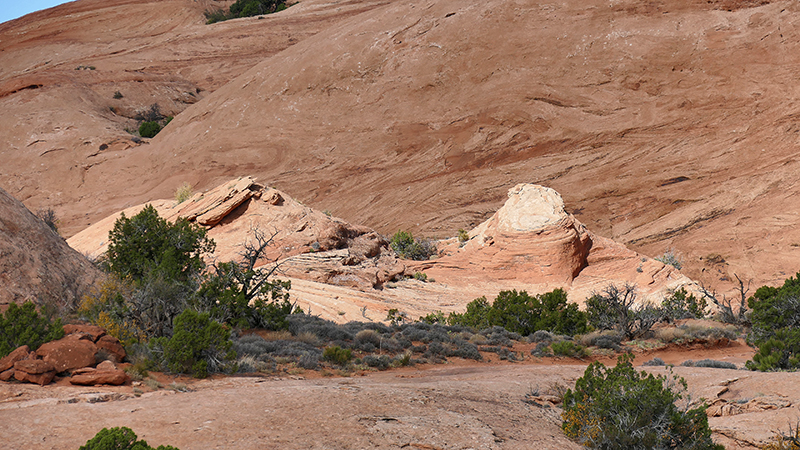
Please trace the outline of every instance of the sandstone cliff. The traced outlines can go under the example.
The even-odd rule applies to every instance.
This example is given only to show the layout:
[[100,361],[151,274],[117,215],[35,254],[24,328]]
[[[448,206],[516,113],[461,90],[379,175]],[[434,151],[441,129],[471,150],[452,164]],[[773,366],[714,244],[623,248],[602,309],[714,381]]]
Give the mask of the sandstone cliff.
[[68,246],[66,242],[47,225],[32,213],[20,202],[0,187],[0,311],[4,311],[9,303],[31,300],[40,305],[45,304],[57,308],[69,308],[76,305],[85,289],[101,274],[87,258]]

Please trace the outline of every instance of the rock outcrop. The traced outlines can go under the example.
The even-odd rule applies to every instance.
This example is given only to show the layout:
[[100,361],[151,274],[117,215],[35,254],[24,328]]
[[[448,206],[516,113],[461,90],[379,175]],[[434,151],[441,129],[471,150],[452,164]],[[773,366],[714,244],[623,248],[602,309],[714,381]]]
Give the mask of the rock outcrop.
[[636,285],[642,301],[659,301],[668,290],[684,286],[693,291],[697,285],[674,268],[635,252],[618,243],[593,233],[566,211],[561,197],[554,189],[528,184],[520,184],[509,190],[507,202],[490,218],[468,233],[470,238],[464,243],[453,239],[443,242],[441,248],[442,257],[431,261],[410,263],[407,273],[422,271],[442,282],[481,285],[505,285],[503,289],[520,288],[535,292],[544,292],[558,287],[567,289],[571,300],[581,303],[594,292],[598,292],[610,284],[622,285],[627,283]]
[[87,258],[68,246],[64,240],[16,199],[0,187],[0,261],[0,311],[4,310],[10,302],[20,303],[29,300],[47,303],[57,308],[75,306],[84,290],[101,274]]
[[59,373],[81,368],[94,366],[97,363],[95,357],[98,350],[90,335],[78,334],[71,334],[61,339],[43,344],[37,349],[36,354],[48,363],[52,364],[55,369]]
[[49,384],[55,378],[56,372],[55,368],[51,363],[37,359],[24,359],[14,363],[14,378],[19,381],[24,382],[28,382],[43,385]]
[[[403,274],[405,267],[389,248],[388,241],[370,228],[351,224],[298,203],[286,194],[258,183],[251,176],[232,180],[206,192],[194,194],[189,200],[178,204],[168,200],[158,200],[151,203],[165,219],[172,221],[183,218],[208,228],[208,236],[216,241],[216,253],[208,256],[207,261],[239,261],[244,244],[253,241],[256,231],[273,240],[259,265],[279,263],[281,276],[298,277],[321,282],[365,289],[376,287]],[[107,249],[107,235],[120,213],[116,213],[67,240],[71,246],[94,257],[100,257]],[[128,218],[139,212],[145,205],[140,205],[123,211]]]
[[510,275],[503,276],[500,272],[500,279],[513,278],[522,282],[545,283],[551,282],[569,284],[586,265],[586,259],[590,250],[591,240],[585,227],[572,216],[566,213],[563,200],[555,190],[542,186],[527,184],[519,184],[508,191],[508,200],[493,216],[469,233],[470,237],[463,249],[466,253],[477,254],[497,272],[508,270]]
[[100,385],[104,384],[109,385],[121,385],[130,381],[130,377],[122,370],[118,369],[116,365],[110,361],[104,361],[95,368],[83,368],[74,371],[69,381],[74,385]]
[[[121,362],[126,357],[125,350],[117,339],[107,334],[102,328],[89,325],[67,325],[63,328],[67,334],[64,338],[46,343],[33,352],[25,345],[18,348],[0,360],[0,381],[16,380],[44,385],[50,383],[57,374],[79,376],[73,384],[89,385],[102,384],[122,385],[131,379],[126,374],[117,368],[115,362]],[[98,364],[99,358],[103,360]]]

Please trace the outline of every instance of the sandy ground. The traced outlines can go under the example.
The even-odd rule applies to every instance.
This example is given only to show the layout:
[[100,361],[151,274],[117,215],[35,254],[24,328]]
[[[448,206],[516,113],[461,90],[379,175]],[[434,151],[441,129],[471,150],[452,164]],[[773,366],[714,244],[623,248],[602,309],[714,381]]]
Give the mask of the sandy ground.
[[[485,362],[471,362],[455,359],[444,365],[423,365],[380,372],[362,372],[343,377],[330,372],[294,371],[264,376],[234,376],[200,380],[156,374],[166,388],[134,396],[132,386],[82,388],[59,383],[44,387],[15,384],[0,384],[0,448],[76,449],[103,427],[127,426],[152,445],[170,444],[185,449],[269,448],[308,449],[355,449],[378,448],[454,449],[469,448],[496,449],[563,449],[579,447],[565,438],[560,430],[560,409],[543,408],[525,401],[532,392],[552,395],[565,387],[572,387],[588,362],[561,358],[531,358],[519,363],[500,362],[495,355],[485,354]],[[769,374],[738,370],[674,367],[674,373],[687,379],[692,399],[719,397],[739,404],[757,397],[782,398],[790,405],[778,409],[709,419],[716,439],[732,449],[751,448],[748,443],[765,441],[774,431],[782,430],[799,415],[794,405],[800,404],[800,394],[794,389],[800,374],[790,373]],[[726,347],[711,349],[670,348],[637,353],[636,365],[657,356],[672,363],[707,358],[729,361],[741,366],[752,354],[752,350],[738,342]],[[178,392],[167,387],[173,383],[187,385],[189,392]],[[646,369],[659,374],[667,373],[662,366]]]

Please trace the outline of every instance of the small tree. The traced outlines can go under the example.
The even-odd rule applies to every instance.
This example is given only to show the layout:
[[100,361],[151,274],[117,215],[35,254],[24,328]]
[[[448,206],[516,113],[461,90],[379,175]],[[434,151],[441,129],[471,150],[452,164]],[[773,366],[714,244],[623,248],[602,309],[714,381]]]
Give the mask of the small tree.
[[155,353],[162,352],[164,365],[169,370],[175,373],[189,373],[198,378],[205,378],[211,372],[217,372],[223,369],[228,361],[236,358],[236,354],[232,349],[232,343],[230,339],[230,332],[221,324],[210,319],[208,313],[200,313],[187,309],[175,318],[172,337],[168,339],[164,337],[153,339],[150,344]]
[[590,324],[601,330],[616,330],[628,339],[631,339],[645,335],[661,317],[661,312],[652,305],[645,305],[637,303],[637,296],[635,286],[627,284],[621,289],[614,285],[610,285],[600,293],[594,293],[586,302],[586,310]]
[[751,331],[747,338],[749,344],[758,347],[758,352],[753,356],[753,360],[747,362],[747,367],[753,370],[786,370],[800,368],[800,272],[795,278],[789,277],[780,288],[761,286],[747,302],[752,310],[750,318],[752,325]]
[[738,275],[734,274],[738,282],[739,303],[738,307],[735,306],[732,299],[728,299],[724,294],[720,300],[714,291],[707,288],[701,285],[701,291],[704,297],[709,300],[718,307],[721,321],[727,323],[738,325],[745,325],[749,323],[747,316],[747,293],[751,287],[749,281],[746,288],[744,283]]
[[273,261],[257,268],[256,264],[263,259],[266,249],[272,244],[277,232],[269,235],[257,228],[251,230],[251,238],[244,243],[240,262],[221,263],[212,265],[210,273],[206,276],[200,289],[190,303],[198,310],[207,312],[216,320],[241,328],[262,328],[272,330],[287,329],[286,317],[294,312],[299,312],[289,301],[290,281],[283,281],[272,278],[280,267]]
[[109,233],[109,246],[106,256],[106,265],[110,271],[122,277],[130,277],[135,282],[139,282],[147,276],[157,273],[165,279],[184,282],[196,276],[205,266],[202,255],[213,252],[215,246],[214,241],[208,238],[204,229],[181,218],[172,224],[160,217],[153,205],[147,205],[141,212],[129,219],[123,213]]
[[567,436],[588,447],[612,450],[645,449],[703,449],[724,450],[722,446],[713,443],[704,407],[691,409],[676,407],[676,402],[682,399],[682,393],[673,391],[673,387],[685,392],[686,381],[676,376],[668,377],[636,372],[632,364],[633,356],[628,354],[619,356],[617,366],[608,370],[600,361],[590,364],[582,377],[577,380],[574,390],[568,390],[564,396],[564,407],[562,428]]
[[0,359],[22,345],[28,345],[33,351],[44,343],[61,338],[65,335],[59,318],[52,323],[46,318],[39,315],[33,302],[27,301],[20,306],[15,303],[10,304],[5,314],[0,314]]
[[662,300],[661,307],[663,314],[667,320],[672,321],[691,318],[698,319],[705,317],[705,311],[707,304],[705,297],[698,298],[691,294],[687,293],[686,289],[682,287],[680,289],[672,291]]

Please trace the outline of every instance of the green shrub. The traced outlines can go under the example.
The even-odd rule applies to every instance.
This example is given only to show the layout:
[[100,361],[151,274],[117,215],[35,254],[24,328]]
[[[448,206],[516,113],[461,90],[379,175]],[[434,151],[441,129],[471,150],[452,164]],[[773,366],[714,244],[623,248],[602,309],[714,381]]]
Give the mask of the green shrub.
[[586,348],[571,341],[565,341],[553,342],[550,346],[554,355],[577,358],[581,358],[589,356],[589,352]]
[[461,245],[465,244],[469,239],[469,235],[467,231],[463,229],[459,229],[457,235],[458,240]]
[[752,370],[784,370],[800,368],[800,272],[794,277],[789,277],[780,288],[763,286],[757,290],[753,296],[748,299],[748,305],[752,311],[750,317],[752,327],[747,339],[749,344],[758,347],[758,352],[753,356],[753,360],[746,363],[746,367]]
[[206,275],[200,289],[190,302],[197,310],[209,313],[213,319],[240,328],[261,328],[269,330],[287,329],[286,316],[299,312],[289,300],[290,281],[268,280],[273,271],[253,268],[252,264],[229,262],[215,265],[212,272]]
[[169,371],[176,373],[191,373],[194,377],[203,378],[211,372],[218,372],[225,368],[226,361],[236,359],[236,354],[232,349],[232,343],[230,339],[230,333],[223,325],[210,319],[208,313],[200,313],[187,309],[175,318],[172,337],[168,339],[163,337],[151,340],[151,348],[163,351],[163,363]]
[[705,310],[707,306],[707,302],[704,297],[697,298],[692,294],[688,294],[684,287],[669,293],[662,301],[661,307],[664,317],[672,321],[689,318],[700,319],[705,317]]
[[237,18],[269,14],[285,10],[288,6],[285,0],[238,0],[232,4],[227,13],[224,9],[219,9],[205,12],[206,23],[210,24],[226,20]]
[[461,325],[482,329],[499,326],[509,331],[523,335],[529,335],[539,330],[544,330],[559,334],[573,335],[585,332],[587,328],[586,314],[578,309],[577,304],[567,302],[567,296],[565,290],[557,289],[548,293],[532,296],[528,295],[526,291],[517,292],[516,290],[500,292],[491,306],[484,296],[468,304],[465,314],[451,313],[447,321],[452,325]]
[[457,313],[451,312],[446,322],[451,325],[457,325],[475,328],[479,330],[491,327],[487,316],[491,306],[484,295],[474,300],[468,304],[464,313]]
[[800,328],[793,328],[785,327],[776,330],[772,336],[758,341],[758,351],[753,355],[753,359],[746,362],[746,369],[762,371],[785,370],[795,370],[800,368]]
[[352,350],[348,349],[344,349],[337,345],[326,347],[323,351],[323,359],[335,364],[340,365],[344,365],[352,359]]
[[127,218],[123,213],[109,233],[109,246],[106,255],[107,269],[123,278],[130,277],[135,283],[156,272],[166,279],[178,281],[188,281],[206,268],[201,255],[213,252],[215,246],[214,241],[207,237],[205,229],[184,219],[171,223],[160,217],[153,205],[147,205],[143,210],[131,218]]
[[142,123],[139,127],[139,136],[147,138],[152,138],[160,132],[162,128],[158,122],[154,121],[147,121]]
[[130,428],[124,427],[115,427],[110,429],[104,428],[99,432],[84,445],[80,447],[80,450],[179,450],[171,446],[160,446],[155,449],[147,444],[145,440],[137,440],[137,436]]
[[433,323],[444,324],[447,322],[447,318],[442,311],[436,311],[424,316],[419,318],[419,321],[429,324],[435,324]]
[[777,330],[789,327],[800,327],[800,272],[795,278],[789,277],[780,288],[763,286],[756,291],[753,296],[748,299],[748,305],[752,311],[750,317],[752,327],[748,342],[755,343],[769,338],[775,334]]
[[428,260],[432,256],[437,255],[437,247],[431,240],[425,239],[415,239],[410,232],[398,231],[392,238],[390,242],[391,247],[402,259],[417,260]]
[[39,315],[33,302],[27,301],[21,305],[14,303],[10,304],[5,314],[0,314],[0,358],[4,357],[17,348],[27,344],[31,350],[35,350],[44,343],[62,338],[64,333],[60,318],[51,323],[47,318]]
[[589,323],[596,328],[602,330],[616,330],[628,339],[633,339],[644,335],[649,332],[654,324],[661,319],[661,311],[651,305],[636,304],[637,297],[634,286],[628,284],[621,289],[611,284],[600,293],[594,293],[586,302],[586,309]]
[[123,94],[119,91],[115,91],[113,95],[114,100],[115,99],[119,99],[123,98]]
[[687,383],[679,377],[654,376],[645,372],[637,373],[632,364],[633,356],[629,354],[619,356],[617,366],[608,370],[602,363],[596,362],[588,366],[583,376],[577,380],[574,390],[567,390],[563,402],[564,407],[562,428],[567,436],[587,447],[605,449],[654,449],[658,448],[697,449],[724,449],[721,445],[714,444],[711,439],[711,433],[704,407],[689,409],[678,408],[675,403],[682,398],[681,394],[672,390],[672,385],[685,391]]

